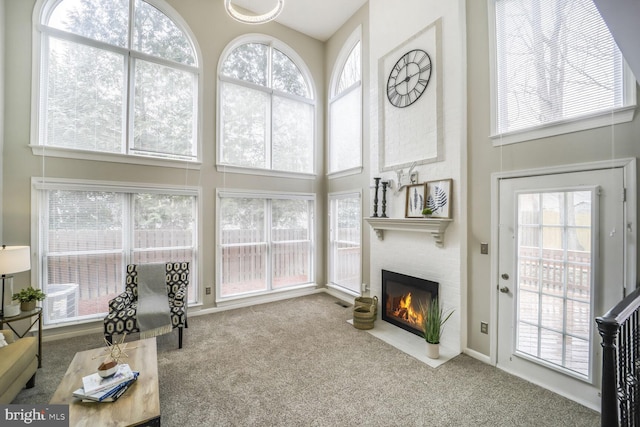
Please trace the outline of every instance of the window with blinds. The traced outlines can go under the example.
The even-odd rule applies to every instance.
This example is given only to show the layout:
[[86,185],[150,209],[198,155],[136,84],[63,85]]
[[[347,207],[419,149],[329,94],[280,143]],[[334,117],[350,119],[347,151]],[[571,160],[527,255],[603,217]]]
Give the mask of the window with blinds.
[[217,201],[218,249],[216,253],[218,276],[217,299],[234,298],[270,293],[288,288],[313,285],[315,249],[313,219],[315,200],[312,194],[284,194],[235,192],[219,191]]
[[92,156],[100,160],[125,161],[121,155],[190,162],[198,160],[198,116],[201,66],[198,62],[196,43],[180,16],[163,0],[46,0],[38,3],[36,28],[39,33],[36,46],[41,58],[33,63],[39,76],[34,82],[34,91],[39,94],[33,113],[37,128],[33,135],[35,145],[44,147],[66,157]]
[[[495,0],[495,41],[494,100],[494,135],[502,135],[592,117],[597,114],[608,113],[635,103],[635,86],[628,88],[624,60],[612,36],[592,0]],[[610,124],[610,120],[600,125]]]
[[189,287],[189,302],[196,302],[198,291],[196,268],[198,210],[197,189],[165,190],[147,188],[75,183],[49,180],[34,184],[38,195],[36,209],[39,222],[37,231],[39,264],[37,268],[41,288],[47,295],[44,310],[44,323],[48,325],[91,320],[104,317],[108,310],[108,302],[123,291],[126,264],[133,263],[187,261],[192,264]]
[[339,59],[334,70],[333,83],[329,104],[329,151],[328,173],[332,174],[355,169],[362,166],[362,96],[361,69],[361,50],[360,33],[358,30],[345,44]]
[[329,245],[330,249],[329,256],[329,283],[355,295],[361,295],[361,285],[362,281],[361,266],[361,194],[357,192],[349,192],[345,193],[334,193],[329,195],[330,221]]

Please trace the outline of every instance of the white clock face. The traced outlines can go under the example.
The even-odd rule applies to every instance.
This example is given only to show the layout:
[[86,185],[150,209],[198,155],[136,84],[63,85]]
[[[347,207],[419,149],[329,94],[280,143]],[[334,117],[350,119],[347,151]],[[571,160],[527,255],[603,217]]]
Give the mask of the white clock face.
[[424,92],[430,80],[432,67],[431,58],[424,50],[415,49],[408,52],[398,60],[390,72],[387,84],[387,96],[391,104],[396,107],[401,108],[407,107],[417,101]]

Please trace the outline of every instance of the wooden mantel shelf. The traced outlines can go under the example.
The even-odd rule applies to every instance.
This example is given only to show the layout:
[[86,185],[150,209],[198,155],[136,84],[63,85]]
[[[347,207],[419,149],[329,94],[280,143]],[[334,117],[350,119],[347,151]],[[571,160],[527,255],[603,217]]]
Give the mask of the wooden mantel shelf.
[[365,219],[374,230],[379,240],[384,240],[384,230],[408,231],[429,233],[434,237],[436,247],[444,247],[445,230],[453,220],[451,219],[429,218],[389,218],[369,217]]

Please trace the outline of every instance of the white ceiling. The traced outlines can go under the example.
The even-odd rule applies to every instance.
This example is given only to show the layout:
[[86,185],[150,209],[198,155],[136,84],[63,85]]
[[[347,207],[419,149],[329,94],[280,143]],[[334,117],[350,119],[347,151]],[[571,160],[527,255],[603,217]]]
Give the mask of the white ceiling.
[[[284,25],[322,41],[326,41],[337,30],[361,7],[365,4],[368,0],[285,0],[283,11],[276,21]],[[276,0],[232,0],[233,4],[246,9],[256,14],[262,14],[272,9],[276,4]]]

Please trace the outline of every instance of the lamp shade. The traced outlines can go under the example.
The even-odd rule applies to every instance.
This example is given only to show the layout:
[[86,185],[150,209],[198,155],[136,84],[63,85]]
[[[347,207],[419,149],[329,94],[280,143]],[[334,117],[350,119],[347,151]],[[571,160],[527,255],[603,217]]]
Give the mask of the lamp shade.
[[0,249],[0,274],[7,275],[30,270],[30,246],[2,246]]

